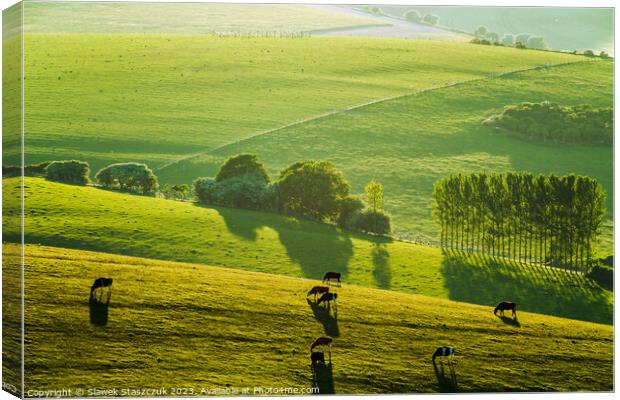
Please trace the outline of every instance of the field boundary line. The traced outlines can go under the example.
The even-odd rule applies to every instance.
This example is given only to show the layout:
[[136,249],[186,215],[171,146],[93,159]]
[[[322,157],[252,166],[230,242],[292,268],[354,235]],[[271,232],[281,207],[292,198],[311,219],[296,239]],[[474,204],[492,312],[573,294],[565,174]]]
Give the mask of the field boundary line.
[[232,146],[251,139],[267,135],[281,130],[311,122],[335,115],[352,111],[377,104],[414,96],[437,90],[449,88],[476,82],[501,78],[514,74],[542,69],[546,69],[582,63],[593,62],[597,60],[579,60],[553,64],[547,64],[524,68],[516,69],[498,73],[492,73],[479,77],[457,81],[441,85],[435,85],[427,88],[385,97],[375,99],[343,108],[329,111],[304,118],[282,125],[253,133],[244,137],[225,143],[214,148],[187,156],[167,163],[155,169],[155,173],[161,171],[178,164],[206,155],[213,154],[227,147]]

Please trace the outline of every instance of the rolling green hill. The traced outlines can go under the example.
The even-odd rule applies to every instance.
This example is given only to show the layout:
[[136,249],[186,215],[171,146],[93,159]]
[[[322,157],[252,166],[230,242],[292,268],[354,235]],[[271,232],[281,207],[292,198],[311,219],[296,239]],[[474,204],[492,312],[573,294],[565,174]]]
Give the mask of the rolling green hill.
[[608,146],[554,145],[532,143],[511,137],[481,124],[483,120],[508,105],[524,102],[554,101],[566,105],[590,104],[600,107],[612,107],[613,62],[584,62],[507,74],[497,78],[474,81],[369,105],[260,135],[226,146],[162,169],[157,172],[165,181],[179,175],[189,180],[191,172],[201,171],[207,175],[214,175],[227,156],[242,152],[257,153],[274,174],[295,161],[307,159],[328,159],[333,161],[351,183],[353,192],[362,193],[364,186],[372,177],[384,184],[386,200],[385,208],[392,215],[396,236],[433,242],[438,237],[436,225],[432,219],[431,202],[433,183],[444,176],[455,173],[520,171],[563,174],[574,173],[592,176],[600,181],[607,193],[607,223],[599,251],[603,256],[613,251],[611,219],[613,214],[613,148]]
[[[347,283],[468,302],[489,306],[504,298],[518,302],[523,310],[597,322],[612,323],[613,294],[578,274],[536,266],[526,266],[504,262],[444,255],[439,248],[341,231],[331,226],[272,214],[223,208],[209,208],[190,203],[124,194],[95,188],[57,184],[38,178],[26,178],[25,239],[27,243],[88,250],[166,260],[191,262],[319,280],[327,270],[342,272]],[[4,209],[3,236],[5,241],[19,242],[19,202],[11,201],[19,196],[19,178],[4,179],[3,188]]]
[[[26,163],[55,159],[79,158],[89,162],[94,170],[113,162],[128,161],[145,162],[155,168],[193,154],[212,150],[260,132],[387,97],[396,96],[464,80],[487,77],[504,71],[581,60],[579,56],[533,51],[517,52],[513,49],[424,41],[357,38],[321,38],[223,37],[205,35],[27,34],[24,40],[30,55],[25,59],[26,125],[27,132]],[[208,172],[199,168],[188,172],[166,175],[168,181],[192,179]],[[4,163],[17,163],[16,157],[7,157]]]
[[[334,339],[331,365],[318,370],[319,393],[348,393],[433,392],[451,390],[447,385],[438,385],[430,355],[439,345],[455,345],[458,391],[588,391],[613,389],[613,327],[521,312],[517,324],[512,319],[493,317],[492,308],[347,285],[339,289],[338,317],[306,301],[304,292],[317,281],[196,265],[164,262],[82,251],[28,245],[25,250],[26,308],[26,390],[65,388],[191,388],[195,390],[224,388],[263,387],[288,387],[305,388],[313,386],[308,347],[315,337],[329,333]],[[102,276],[114,278],[110,307],[89,306],[89,288],[94,278]],[[5,268],[17,269],[20,249],[17,245],[4,244]],[[6,318],[18,318],[10,309]]]

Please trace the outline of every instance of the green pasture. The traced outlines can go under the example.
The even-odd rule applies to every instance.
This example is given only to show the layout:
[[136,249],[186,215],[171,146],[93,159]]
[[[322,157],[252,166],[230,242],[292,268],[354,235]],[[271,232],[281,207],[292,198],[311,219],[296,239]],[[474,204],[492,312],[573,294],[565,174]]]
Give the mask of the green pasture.
[[[331,226],[267,213],[221,208],[209,208],[190,203],[126,194],[94,188],[57,184],[38,178],[26,178],[25,239],[27,243],[129,255],[157,259],[205,264],[311,279],[320,279],[327,270],[341,272],[347,283],[491,306],[499,300],[507,298],[519,303],[522,310],[608,324],[612,322],[613,294],[579,274],[537,266],[526,266],[496,260],[492,261],[454,255],[446,257],[439,248],[341,231]],[[5,214],[3,229],[4,241],[19,242],[19,203],[10,200],[19,196],[19,177],[4,180],[3,193]]]
[[415,9],[422,14],[434,14],[440,17],[438,25],[471,33],[481,25],[486,26],[490,32],[494,32],[500,35],[528,33],[535,36],[542,36],[548,44],[551,49],[569,51],[590,49],[598,52],[602,50],[613,53],[614,48],[613,39],[613,26],[614,10],[610,7],[589,8],[585,7],[496,7],[474,6],[413,6],[381,5],[381,10],[388,14],[402,17],[405,12],[411,9]]
[[595,177],[607,192],[607,219],[599,249],[600,256],[613,253],[611,218],[613,214],[613,150],[611,146],[558,145],[534,143],[521,140],[481,124],[485,118],[502,110],[503,106],[525,102],[553,101],[565,105],[591,104],[597,107],[611,107],[613,98],[613,63],[593,61],[539,68],[446,87],[369,105],[260,135],[217,149],[157,171],[164,180],[185,174],[185,180],[189,180],[189,171],[202,171],[206,175],[214,175],[223,161],[229,156],[241,152],[255,152],[274,176],[284,167],[298,160],[311,159],[328,159],[335,163],[351,183],[354,193],[363,193],[364,185],[373,178],[381,182],[385,189],[385,209],[392,217],[396,236],[425,241],[434,241],[438,238],[437,227],[432,217],[431,199],[433,183],[446,175],[459,173],[520,171],[563,174],[574,173]]
[[[195,394],[203,388],[318,387],[322,394],[336,393],[359,394],[455,391],[444,378],[450,376],[447,365],[434,371],[430,356],[439,345],[455,346],[457,392],[516,391],[613,391],[613,329],[609,326],[520,312],[517,320],[493,316],[492,308],[390,291],[363,288],[345,283],[338,291],[337,313],[307,301],[304,293],[319,281],[196,265],[175,263],[58,248],[27,245],[26,249],[25,344],[25,390],[111,388],[193,388]],[[327,334],[334,338],[331,363],[317,368],[316,382],[310,367],[309,346],[316,337]],[[96,276],[114,278],[110,306],[89,305],[89,288]],[[4,244],[4,259],[15,260],[21,249],[17,245]],[[18,263],[6,263],[5,268],[18,269]]]
[[25,2],[24,9],[25,31],[29,33],[123,33],[203,34],[208,33],[237,34],[289,34],[321,29],[329,29],[358,26],[377,25],[376,21],[367,18],[332,12],[313,7],[293,4],[273,4],[161,3],[144,4],[125,2],[80,3],[60,2]]
[[[126,161],[145,162],[154,169],[194,154],[209,151],[258,133],[375,100],[512,70],[582,60],[571,55],[453,43],[422,41],[358,38],[307,38],[224,37],[200,35],[27,34],[25,38],[25,94],[26,163],[77,157],[89,162],[95,171],[108,163]],[[189,181],[210,171],[198,167],[196,170],[164,174],[167,181]],[[6,157],[5,163],[17,163],[17,158]]]

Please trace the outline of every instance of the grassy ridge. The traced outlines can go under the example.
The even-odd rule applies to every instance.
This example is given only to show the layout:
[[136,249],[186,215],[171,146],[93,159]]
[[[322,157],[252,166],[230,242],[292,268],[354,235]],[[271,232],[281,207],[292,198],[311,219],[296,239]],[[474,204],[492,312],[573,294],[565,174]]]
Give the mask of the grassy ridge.
[[[448,388],[438,385],[429,357],[438,345],[451,344],[457,348],[457,378],[459,391],[523,391],[612,390],[613,327],[520,312],[519,327],[493,316],[491,308],[347,285],[339,289],[338,318],[306,302],[304,293],[315,281],[187,264],[181,264],[48,247],[26,246],[26,291],[26,389],[89,388],[202,387],[313,386],[307,349],[314,338],[326,333],[335,337],[331,369],[322,370],[318,383],[321,393],[437,392]],[[89,309],[88,292],[94,277],[113,276],[114,286],[106,323],[103,327],[104,309]],[[3,256],[9,260],[20,251],[18,245],[4,245]],[[99,325],[89,322],[93,316]],[[5,268],[19,268],[14,263]]]
[[363,186],[373,177],[384,184],[386,196],[385,208],[392,216],[397,236],[437,239],[437,227],[432,219],[431,202],[433,183],[446,175],[455,173],[521,171],[564,174],[573,172],[590,176],[600,181],[607,193],[607,226],[600,249],[601,256],[613,252],[611,221],[613,213],[613,150],[611,146],[555,145],[533,143],[510,137],[480,123],[507,105],[523,102],[553,101],[565,105],[591,104],[596,107],[610,107],[612,103],[613,62],[586,62],[514,73],[497,78],[467,83],[375,104],[269,133],[225,147],[158,172],[162,177],[171,177],[186,171],[202,171],[213,176],[226,157],[242,151],[255,152],[270,167],[273,174],[287,165],[302,159],[331,159],[352,184],[354,192],[363,193]]
[[[224,266],[243,270],[317,279],[329,270],[341,272],[347,281],[353,284],[481,304],[489,306],[506,297],[520,303],[523,310],[599,322],[612,323],[613,294],[578,275],[554,270],[458,257],[446,257],[438,248],[350,233],[322,224],[271,214],[222,208],[205,208],[191,203],[122,194],[94,188],[65,185],[49,182],[39,178],[26,178],[26,193],[25,237],[27,242],[160,259]],[[19,195],[19,178],[5,179],[2,198],[7,199],[3,230],[4,240],[19,242],[19,206],[9,201]]]
[[25,28],[27,32],[62,33],[135,33],[200,34],[216,32],[242,34],[271,33],[297,33],[311,30],[348,27],[364,25],[378,25],[373,19],[332,12],[302,5],[288,4],[171,4],[151,3],[147,5],[131,3],[100,3],[94,4],[59,3],[25,3]]
[[[79,158],[90,162],[94,170],[111,162],[140,161],[156,167],[186,156],[215,148],[264,130],[353,105],[457,81],[481,77],[508,70],[579,60],[577,56],[531,51],[517,52],[513,49],[424,41],[357,38],[242,38],[192,35],[27,34],[24,41],[29,55],[26,59],[26,122],[27,132],[26,161],[30,163],[54,159]],[[167,176],[168,181],[192,179],[206,173],[199,168]],[[8,157],[5,163],[16,163],[15,157]]]

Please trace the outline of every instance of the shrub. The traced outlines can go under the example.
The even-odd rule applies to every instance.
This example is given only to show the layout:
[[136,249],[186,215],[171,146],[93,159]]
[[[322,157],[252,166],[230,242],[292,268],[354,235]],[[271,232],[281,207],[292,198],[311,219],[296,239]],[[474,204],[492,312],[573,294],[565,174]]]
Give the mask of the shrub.
[[408,21],[417,23],[421,21],[421,17],[420,13],[416,10],[409,10],[404,14],[404,18]]
[[478,37],[483,37],[487,34],[488,30],[487,27],[483,26],[478,26],[474,32],[474,35]]
[[430,25],[434,25],[438,24],[439,18],[439,16],[431,14],[426,14],[423,18],[423,22]]
[[255,154],[243,153],[242,154],[238,154],[227,159],[221,167],[215,178],[217,182],[232,178],[250,174],[254,174],[257,178],[262,180],[265,184],[269,182],[269,177],[265,169],[263,164],[259,162],[257,157]]
[[613,290],[613,284],[614,272],[613,268],[605,265],[601,263],[596,263],[592,268],[587,274],[588,277],[601,285],[601,287],[611,290]]
[[216,184],[215,180],[211,178],[205,177],[200,177],[193,181],[193,193],[195,197],[200,203],[209,204],[213,204],[213,198],[212,194]]
[[537,49],[546,49],[547,45],[543,38],[539,36],[532,36],[528,38],[526,43],[528,48]]
[[491,32],[487,33],[486,37],[490,42],[494,43],[498,43],[500,39],[499,34],[498,34],[494,32]]
[[48,180],[67,183],[82,185],[88,184],[90,180],[89,177],[90,171],[89,164],[85,162],[74,160],[69,160],[67,161],[56,161],[49,163],[46,168],[46,177]]
[[198,201],[202,203],[227,207],[267,211],[271,211],[277,209],[278,204],[277,197],[277,192],[275,186],[270,184],[265,184],[261,177],[255,174],[245,174],[247,175],[238,176],[218,182],[210,178],[198,178],[193,182],[194,194]]
[[[50,162],[42,162],[42,163],[26,165],[24,166],[23,171],[24,176],[37,176],[42,177],[46,176],[46,169]],[[22,175],[22,167],[18,165],[2,165],[2,175],[5,177],[16,177]]]
[[531,34],[526,33],[522,33],[515,36],[515,42],[517,42],[521,43],[524,48],[527,44],[528,40],[531,36]]
[[105,187],[112,188],[117,188],[121,190],[137,191],[143,194],[152,193],[156,191],[158,187],[158,181],[153,171],[149,169],[147,165],[138,163],[116,163],[108,166],[100,170],[96,175],[97,182]]
[[483,123],[504,129],[523,138],[545,142],[604,144],[611,144],[613,140],[613,114],[610,108],[595,109],[588,105],[565,107],[548,102],[540,103],[522,103],[518,105],[506,107],[501,113],[490,117]]
[[336,221],[337,225],[341,227],[347,227],[348,222],[352,219],[355,214],[360,212],[364,207],[364,203],[359,199],[352,196],[348,196],[340,200],[339,209],[339,213],[338,217]]
[[501,40],[502,44],[509,46],[513,46],[515,43],[515,39],[514,35],[510,34],[505,34],[502,38]]
[[305,161],[295,163],[283,170],[277,183],[280,203],[282,210],[293,215],[304,217],[319,221],[326,219],[336,222],[340,209],[340,202],[349,195],[349,186],[341,174],[330,161]]
[[609,56],[607,52],[603,51],[601,51],[599,55],[600,57],[605,59],[609,58]]
[[593,51],[591,50],[585,50],[583,53],[583,55],[593,57],[595,55]]
[[373,233],[383,235],[390,233],[391,229],[390,217],[386,214],[380,211],[375,211],[368,209],[356,213],[347,221],[346,226],[349,229],[356,230],[367,233]]
[[161,192],[165,198],[174,199],[185,199],[189,196],[190,192],[190,187],[186,184],[178,184],[172,185],[166,184],[161,188]]

